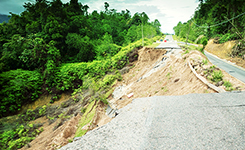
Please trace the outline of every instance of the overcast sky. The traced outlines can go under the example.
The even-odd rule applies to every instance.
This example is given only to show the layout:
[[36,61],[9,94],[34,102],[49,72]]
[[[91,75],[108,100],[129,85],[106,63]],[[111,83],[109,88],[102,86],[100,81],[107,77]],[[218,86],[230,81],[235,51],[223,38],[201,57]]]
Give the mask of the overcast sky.
[[[161,31],[164,33],[173,33],[173,27],[176,26],[179,21],[184,22],[185,22],[190,19],[193,14],[194,14],[195,10],[198,6],[199,3],[195,0],[79,0],[83,5],[86,4],[89,6],[89,10],[90,14],[93,10],[101,11],[99,10],[104,10],[104,2],[108,2],[110,6],[109,5],[109,9],[115,9],[118,11],[124,10],[128,9],[131,13],[132,17],[136,12],[142,13],[140,12],[146,12],[146,13],[150,19],[150,21],[154,21],[155,19],[159,20],[162,26],[161,27]],[[28,2],[28,0],[4,0],[0,0],[0,14],[9,14],[9,12],[12,12],[16,14],[20,14],[24,9],[23,6],[24,2]],[[65,3],[69,2],[71,0],[61,0]]]

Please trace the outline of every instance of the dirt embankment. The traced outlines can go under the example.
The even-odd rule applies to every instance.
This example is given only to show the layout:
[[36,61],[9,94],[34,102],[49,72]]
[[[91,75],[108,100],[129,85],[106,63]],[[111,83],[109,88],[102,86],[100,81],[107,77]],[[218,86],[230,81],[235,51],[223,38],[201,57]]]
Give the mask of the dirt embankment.
[[236,45],[236,41],[229,41],[222,44],[216,44],[214,41],[214,39],[210,39],[208,43],[205,48],[206,51],[215,55],[218,56],[218,57],[226,60],[236,64],[237,65],[242,67],[245,68],[245,59],[243,59],[239,57],[235,56],[237,57],[231,57],[232,48]]
[[[213,64],[208,62],[205,55],[198,51],[191,51],[190,53],[183,55],[182,53],[182,57],[177,57],[174,55],[170,55],[164,60],[165,65],[149,76],[145,78],[141,79],[144,75],[149,73],[156,65],[160,61],[165,57],[166,50],[159,50],[144,48],[139,51],[139,57],[138,61],[134,62],[135,67],[123,76],[123,82],[118,82],[117,86],[121,86],[124,87],[124,95],[118,99],[111,97],[110,102],[116,104],[117,108],[119,109],[125,106],[129,103],[131,103],[132,99],[140,97],[145,97],[167,95],[183,95],[193,93],[212,93],[217,92],[210,88],[194,75],[188,64],[190,62],[194,66],[197,73],[204,77],[205,79],[209,81],[208,77],[203,72],[207,71]],[[221,70],[224,76],[223,79],[232,83],[233,87],[235,87],[240,90],[245,90],[245,85],[231,76],[223,70],[216,68],[217,70]],[[126,96],[133,92],[133,97],[129,98]],[[223,89],[225,89],[225,87],[221,85],[216,85]],[[206,63],[204,65],[203,61],[207,61]]]

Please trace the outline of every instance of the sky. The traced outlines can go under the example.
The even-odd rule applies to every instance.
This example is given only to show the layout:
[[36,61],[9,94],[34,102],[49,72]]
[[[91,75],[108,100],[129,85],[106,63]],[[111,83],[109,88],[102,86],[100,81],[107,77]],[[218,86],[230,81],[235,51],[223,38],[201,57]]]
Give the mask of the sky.
[[[99,11],[104,10],[104,2],[109,3],[109,9],[115,9],[118,11],[129,9],[132,17],[136,12],[142,13],[143,11],[147,14],[151,21],[155,21],[153,20],[157,19],[161,22],[161,31],[164,33],[174,33],[173,28],[179,21],[184,22],[188,21],[194,14],[195,10],[198,6],[197,0],[78,0],[84,5],[88,5],[89,7],[88,11],[91,13],[95,10]],[[23,5],[26,2],[31,2],[35,0],[0,0],[0,14],[7,14],[7,15],[11,12],[16,14],[20,14],[24,10]],[[68,2],[71,0],[62,0],[63,4]]]

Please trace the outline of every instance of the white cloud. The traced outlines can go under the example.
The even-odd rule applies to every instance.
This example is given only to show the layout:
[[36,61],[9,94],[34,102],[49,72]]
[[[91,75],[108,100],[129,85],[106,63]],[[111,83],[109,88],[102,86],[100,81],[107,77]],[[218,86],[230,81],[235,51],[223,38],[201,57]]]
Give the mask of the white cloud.
[[[188,21],[194,13],[196,8],[197,8],[198,4],[195,0],[153,0],[149,1],[143,0],[116,0],[118,1],[112,0],[107,0],[110,6],[109,8],[113,8],[119,11],[128,9],[131,13],[132,17],[136,12],[146,12],[146,13],[152,22],[156,19],[158,19],[162,25],[161,29],[163,33],[164,32],[173,33],[173,27],[176,26],[179,21],[184,22]],[[95,9],[99,11],[104,9],[104,1],[100,0],[95,0],[97,1],[87,1],[86,4],[88,4],[90,8],[88,12],[92,12]]]

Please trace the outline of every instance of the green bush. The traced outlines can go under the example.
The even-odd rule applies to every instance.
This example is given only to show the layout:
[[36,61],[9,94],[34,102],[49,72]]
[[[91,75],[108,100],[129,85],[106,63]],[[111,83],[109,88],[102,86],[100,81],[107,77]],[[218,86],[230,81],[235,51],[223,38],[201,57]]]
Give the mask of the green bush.
[[219,43],[224,43],[231,40],[235,40],[237,38],[237,34],[232,34],[228,33],[223,35],[222,35],[220,39],[219,38]]
[[222,72],[223,71],[218,70],[220,71],[213,71],[211,80],[214,82],[216,82],[216,83],[223,80],[223,76],[224,76]]
[[37,99],[41,93],[40,90],[41,90],[41,86],[43,83],[42,79],[41,74],[36,71],[27,71],[19,69],[15,70],[13,70],[6,72],[0,73],[0,82],[1,88],[0,95],[0,117],[2,117],[20,110],[21,106],[29,101]]
[[26,125],[20,125],[18,126],[14,129],[3,132],[3,134],[0,134],[0,143],[1,149],[15,150],[18,149],[22,148],[24,145],[30,142],[35,139],[36,135],[40,134],[42,131],[42,129],[40,130],[37,129],[41,126],[37,124],[28,124]]
[[[76,84],[80,83],[81,86],[85,76],[88,77],[92,77],[92,78],[96,77],[97,79],[103,77],[107,72],[111,72],[116,69],[120,69],[124,67],[128,61],[126,60],[128,59],[126,55],[136,47],[138,47],[142,46],[142,42],[143,41],[139,40],[127,46],[121,48],[121,50],[116,54],[113,57],[102,60],[95,60],[91,62],[71,63],[63,64],[60,68],[60,73],[56,75],[57,79],[56,78],[57,82],[56,88],[63,91],[66,90],[70,89],[74,89],[78,87]],[[149,45],[153,43],[151,39],[145,39],[144,42],[145,45]],[[153,40],[159,39],[159,36],[153,38]]]
[[229,91],[233,90],[232,84],[228,81],[224,81],[224,86],[225,86],[227,91]]
[[[50,57],[46,64],[46,68],[43,73],[45,74],[43,78],[40,73],[36,71],[27,71],[19,69],[1,73],[0,76],[1,89],[0,94],[1,101],[0,108],[0,117],[12,114],[19,110],[24,103],[28,103],[29,101],[37,99],[41,93],[41,87],[44,83],[42,82],[44,77],[45,84],[49,87],[46,89],[52,92],[51,88],[56,89],[56,91],[63,91],[71,89],[76,89],[83,85],[83,81],[85,76],[92,78],[98,79],[104,76],[106,73],[114,71],[114,70],[123,68],[128,62],[127,54],[135,48],[142,46],[142,40],[137,41],[127,46],[121,48],[119,52],[114,55],[113,57],[102,60],[95,60],[91,62],[73,63],[64,64],[59,67],[55,63],[59,57],[58,50],[54,48],[52,43],[49,44],[50,46],[48,50],[49,56]],[[152,39],[144,39],[144,45],[152,44],[153,41],[161,37],[156,37]]]

